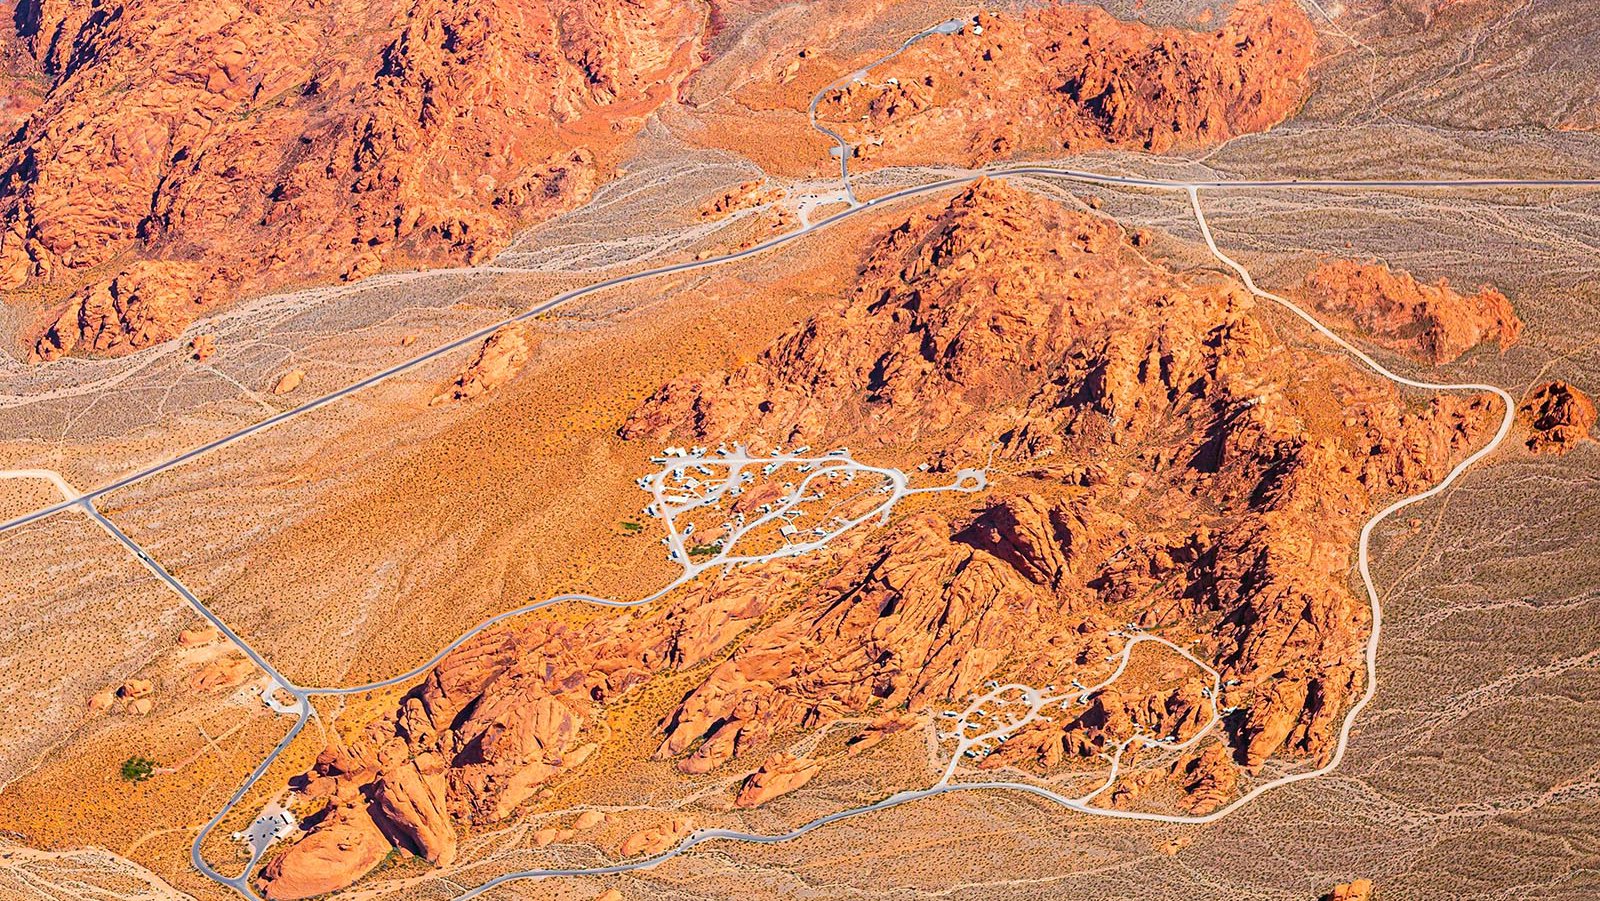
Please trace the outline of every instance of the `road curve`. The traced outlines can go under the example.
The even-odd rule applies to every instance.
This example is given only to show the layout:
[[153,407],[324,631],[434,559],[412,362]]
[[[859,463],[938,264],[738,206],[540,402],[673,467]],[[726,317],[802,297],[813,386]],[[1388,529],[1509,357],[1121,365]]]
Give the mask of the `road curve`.
[[[485,338],[506,325],[527,320],[588,295],[630,283],[732,263],[765,253],[876,207],[962,185],[984,177],[1033,176],[1061,178],[1092,184],[1181,191],[1194,189],[1219,190],[1298,189],[1309,190],[1436,190],[1536,187],[1591,189],[1600,188],[1600,179],[1281,180],[1208,181],[1190,182],[1117,175],[1060,167],[1025,165],[982,169],[899,190],[846,209],[817,222],[732,253],[697,261],[687,261],[609,278],[561,294],[516,315],[474,331],[299,406],[281,412],[155,464],[144,467],[72,499],[49,505],[0,523],[0,532],[8,531],[96,499],[199,458],[217,450],[359,392]],[[488,266],[463,269],[436,270],[441,273],[489,271]]]

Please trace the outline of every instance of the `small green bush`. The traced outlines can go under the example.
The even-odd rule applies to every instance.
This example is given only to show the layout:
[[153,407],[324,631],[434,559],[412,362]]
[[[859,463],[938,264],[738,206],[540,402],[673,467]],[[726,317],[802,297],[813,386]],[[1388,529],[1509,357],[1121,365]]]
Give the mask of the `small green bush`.
[[121,766],[121,776],[125,781],[137,783],[142,782],[150,778],[158,764],[153,760],[140,756],[134,756],[126,760]]

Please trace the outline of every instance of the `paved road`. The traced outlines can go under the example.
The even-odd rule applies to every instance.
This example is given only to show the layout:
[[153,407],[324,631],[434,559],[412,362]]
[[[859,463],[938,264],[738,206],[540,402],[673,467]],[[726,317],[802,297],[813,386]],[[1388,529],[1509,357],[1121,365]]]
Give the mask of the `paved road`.
[[846,196],[852,205],[859,204],[851,184],[848,164],[851,148],[845,138],[833,130],[819,123],[816,118],[816,109],[827,92],[843,87],[858,78],[863,78],[874,68],[894,58],[919,41],[934,34],[953,34],[959,32],[966,23],[967,19],[955,18],[938,24],[909,37],[898,48],[824,87],[814,95],[808,107],[808,119],[812,128],[835,141],[840,161],[841,181]]
[[[1108,781],[1086,795],[1072,798],[1033,783],[1010,781],[951,782],[960,750],[969,743],[960,744],[942,779],[931,788],[897,793],[877,802],[828,814],[787,832],[767,835],[722,829],[697,830],[673,848],[651,857],[594,868],[533,869],[503,874],[457,896],[455,901],[466,901],[512,881],[555,877],[611,875],[654,867],[712,840],[765,844],[785,843],[835,822],[958,791],[1016,791],[1030,794],[1086,815],[1177,824],[1203,824],[1221,820],[1272,789],[1326,775],[1341,763],[1356,719],[1376,693],[1377,683],[1376,663],[1382,623],[1382,605],[1370,571],[1370,538],[1377,525],[1398,511],[1442,493],[1504,441],[1514,424],[1514,400],[1502,389],[1488,384],[1423,382],[1395,374],[1288,299],[1257,287],[1247,269],[1218,249],[1199,201],[1199,185],[1186,185],[1184,189],[1208,247],[1217,260],[1237,274],[1251,293],[1282,305],[1377,374],[1403,385],[1428,390],[1490,392],[1504,404],[1501,424],[1491,441],[1456,465],[1441,482],[1420,493],[1399,499],[1374,515],[1361,529],[1358,551],[1358,567],[1369,598],[1373,622],[1365,652],[1367,678],[1364,692],[1345,717],[1334,752],[1325,766],[1264,782],[1228,804],[1206,815],[1174,815],[1093,806],[1093,799],[1115,781],[1122,751],[1130,742],[1121,744],[1112,758]],[[1140,641],[1158,641],[1174,649],[1209,672],[1213,678],[1213,713],[1207,729],[1216,723],[1215,694],[1220,688],[1216,671],[1180,647],[1162,639],[1140,635],[1123,647],[1119,665],[1107,680],[1084,691],[1091,692],[1114,682],[1126,668],[1132,647]],[[1029,686],[1001,686],[990,693],[991,698],[1009,687],[1031,692],[1029,721],[1042,701]],[[1014,731],[1021,723],[1009,730],[994,730],[988,738]],[[1038,174],[1059,174],[1055,169]]]
[[736,252],[699,261],[688,261],[609,278],[556,296],[517,315],[482,328],[294,408],[286,410],[173,457],[135,471],[88,492],[78,499],[66,500],[0,523],[0,533],[20,527],[155,476],[361,391],[483,339],[505,325],[528,320],[580,298],[615,287],[665,276],[729,264],[770,251],[873,208],[967,184],[983,177],[1032,176],[1062,178],[1088,183],[1180,191],[1289,189],[1312,190],[1451,190],[1505,188],[1600,188],[1600,179],[1272,180],[1190,182],[1117,175],[1050,166],[1005,166],[973,171],[921,185],[905,188],[841,211],[815,223]]

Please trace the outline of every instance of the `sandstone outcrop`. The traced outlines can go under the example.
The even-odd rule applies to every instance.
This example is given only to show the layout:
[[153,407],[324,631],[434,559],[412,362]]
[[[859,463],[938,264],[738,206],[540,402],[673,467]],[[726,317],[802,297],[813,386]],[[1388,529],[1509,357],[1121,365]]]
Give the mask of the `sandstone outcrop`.
[[[336,735],[299,786],[305,796],[344,804],[374,796],[374,817],[395,843],[444,861],[455,847],[455,823],[491,823],[505,819],[544,785],[575,771],[595,748],[586,731],[605,703],[647,682],[654,673],[697,666],[721,649],[772,605],[795,593],[793,569],[781,565],[758,571],[734,572],[716,585],[696,585],[667,607],[617,620],[600,619],[580,628],[540,621],[478,634],[444,659],[392,714],[373,722],[347,744]],[[675,843],[678,832],[670,824],[635,839],[635,848]],[[531,835],[537,846],[571,840],[576,830],[545,827]],[[365,873],[352,868],[341,873],[345,886]]]
[[[2,40],[46,88],[0,154],[0,287],[11,291],[31,281],[69,292],[93,269],[121,265],[109,279],[84,288],[35,346],[41,360],[69,353],[121,353],[174,336],[201,308],[244,291],[288,283],[365,275],[396,262],[476,262],[500,247],[516,229],[582,202],[613,165],[617,150],[695,65],[702,12],[671,0],[570,0],[532,5],[504,0],[333,0],[308,6],[288,0],[196,4],[182,0],[117,0],[108,4],[23,3]],[[149,281],[152,266],[184,272],[146,289],[145,310],[124,314],[122,297]]]
[[[1231,723],[1230,745],[1239,765],[1254,769],[1273,756],[1322,758],[1361,679],[1360,649],[1370,612],[1345,586],[1355,534],[1376,496],[1426,485],[1490,431],[1495,411],[1487,398],[1441,398],[1418,411],[1344,361],[1300,359],[1275,347],[1249,296],[1227,284],[1188,284],[1137,259],[1113,225],[983,182],[931,215],[915,216],[871,247],[853,295],[804,322],[739,371],[682,379],[664,386],[624,425],[623,436],[708,442],[753,437],[772,442],[895,444],[924,439],[971,460],[994,447],[1029,490],[995,494],[962,519],[929,512],[905,519],[806,596],[790,614],[751,635],[674,710],[658,753],[704,773],[765,744],[774,734],[882,705],[915,709],[970,693],[1009,660],[1024,661],[1034,682],[1058,681],[1107,653],[1109,617],[1196,631],[1221,671],[1241,683],[1245,712]],[[1210,716],[1196,682],[1133,697],[1105,691],[1076,718],[1043,721],[1013,737],[988,765],[1054,766],[1128,737],[1133,720],[1181,735]],[[1192,790],[1196,807],[1219,805],[1234,783],[1211,752],[1171,777]],[[1343,425],[1312,430],[1325,409],[1344,409]],[[1324,368],[1322,387],[1305,387],[1304,370]]]
[[[498,823],[577,770],[605,733],[607,706],[663,676],[693,676],[662,722],[655,755],[694,775],[765,760],[739,791],[740,804],[761,802],[814,777],[816,762],[778,756],[780,740],[846,718],[871,722],[846,741],[846,760],[1004,676],[1039,685],[1102,679],[1125,639],[1112,631],[1130,621],[1192,646],[1229,681],[1225,703],[1240,709],[1190,754],[1159,763],[1108,798],[1123,805],[1174,795],[1185,810],[1210,811],[1234,799],[1255,767],[1325,759],[1361,681],[1370,609],[1347,585],[1359,526],[1383,498],[1430,484],[1494,429],[1492,397],[1450,397],[1415,405],[1350,361],[1278,341],[1248,294],[1227,280],[1180,276],[1146,260],[1115,225],[995,182],[982,182],[888,230],[865,247],[856,284],[736,370],[674,379],[641,404],[621,428],[627,439],[855,447],[861,456],[934,453],[934,475],[990,457],[1004,474],[984,493],[909,512],[882,529],[852,531],[815,556],[743,568],[692,583],[663,603],[579,621],[532,617],[477,634],[450,653],[391,711],[325,751],[304,782],[309,796],[361,798],[411,777],[403,770],[427,754],[441,779],[379,820],[419,821],[423,806],[459,824]],[[1212,718],[1207,679],[1179,657],[1033,723],[971,765],[1048,771],[1081,769],[1138,728],[1190,738]],[[663,824],[627,838],[623,855],[655,854],[680,842],[688,825]],[[571,835],[550,826],[532,835],[540,845]]]
[[178,644],[183,647],[197,647],[217,641],[221,638],[221,632],[213,625],[208,622],[203,623],[181,630],[178,637]]
[[701,219],[714,220],[723,218],[741,210],[770,203],[782,197],[783,190],[775,186],[770,186],[764,181],[757,180],[745,182],[734,188],[726,191],[701,207],[699,214]]
[[46,361],[69,355],[118,355],[173,339],[191,323],[201,307],[216,296],[217,284],[213,274],[200,265],[151,261],[132,264],[115,276],[79,290],[32,346],[35,360]]
[[297,368],[284,373],[278,378],[271,389],[270,393],[276,396],[285,395],[295,391],[303,382],[307,372],[303,369]]
[[1524,434],[1524,446],[1536,453],[1565,453],[1583,441],[1590,440],[1597,420],[1597,406],[1587,395],[1567,382],[1557,380],[1542,384],[1533,389],[1518,407],[1517,417]]
[[401,843],[419,856],[437,865],[446,866],[455,860],[458,834],[446,808],[446,763],[437,753],[424,753],[414,758],[384,767],[373,792],[376,812],[392,834],[398,836]]
[[651,856],[662,853],[678,844],[692,832],[692,822],[686,817],[679,816],[660,826],[639,831],[628,837],[619,848],[619,856],[626,858],[641,856]]
[[1158,152],[1221,142],[1240,134],[1265,130],[1291,115],[1310,92],[1309,71],[1317,50],[1315,29],[1296,3],[1239,3],[1219,29],[1202,32],[1118,20],[1096,6],[1060,3],[1015,13],[981,13],[959,34],[930,36],[861,80],[825,95],[817,116],[843,134],[866,160],[901,164],[935,160],[976,165],[1022,152],[1080,151],[1112,147]]
[[216,693],[240,686],[256,675],[257,669],[254,663],[244,656],[231,654],[208,662],[189,677],[189,684],[192,690],[203,693]]
[[208,334],[201,334],[192,339],[190,345],[191,354],[196,362],[205,363],[217,352],[217,346],[215,336]]
[[1342,883],[1336,884],[1326,897],[1328,901],[1372,901],[1374,886],[1372,880],[1363,878],[1354,880],[1349,883]]
[[769,757],[756,772],[746,779],[736,795],[735,805],[742,808],[759,806],[775,798],[791,792],[810,782],[822,769],[821,761],[780,753]]
[[525,323],[510,323],[495,331],[480,348],[478,352],[455,379],[430,401],[431,405],[473,398],[496,390],[520,372],[539,345],[539,338]]
[[307,824],[308,835],[267,863],[261,878],[263,893],[269,901],[296,901],[317,896],[345,887],[375,866],[390,850],[391,845],[361,803],[331,806],[314,822]]
[[1322,265],[1306,279],[1305,292],[1317,309],[1349,319],[1366,337],[1381,345],[1433,364],[1449,363],[1480,344],[1495,342],[1502,350],[1517,340],[1524,326],[1504,294],[1485,286],[1472,296],[1459,293],[1443,279],[1433,285],[1423,284],[1406,272],[1396,272],[1381,264],[1335,261]]

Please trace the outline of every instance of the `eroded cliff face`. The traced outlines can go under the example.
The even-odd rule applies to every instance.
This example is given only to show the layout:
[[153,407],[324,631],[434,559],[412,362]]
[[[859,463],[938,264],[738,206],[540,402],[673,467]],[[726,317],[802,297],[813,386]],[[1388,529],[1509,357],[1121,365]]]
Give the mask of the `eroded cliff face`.
[[862,158],[887,163],[961,160],[972,166],[1020,152],[1075,152],[1110,147],[1157,152],[1216,143],[1278,124],[1297,109],[1310,91],[1309,70],[1318,50],[1314,28],[1297,4],[1242,2],[1214,32],[1155,27],[1116,19],[1097,6],[1058,3],[1015,13],[980,14],[962,34],[930,36],[867,78],[828,94],[817,115],[849,137]]
[[[397,842],[437,861],[450,857],[456,824],[500,821],[579,766],[606,737],[607,704],[664,673],[697,672],[692,688],[662,721],[656,756],[688,774],[749,772],[732,802],[753,806],[845,763],[776,756],[782,738],[844,718],[877,719],[848,745],[857,754],[998,678],[1059,685],[1098,673],[1126,639],[1115,632],[1130,620],[1191,648],[1230,680],[1221,702],[1237,709],[1193,752],[1116,784],[1103,803],[1134,806],[1157,794],[1201,813],[1233,800],[1251,774],[1272,761],[1323,760],[1362,680],[1369,606],[1348,584],[1357,530],[1381,499],[1429,484],[1491,431],[1496,414],[1488,398],[1405,399],[1346,360],[1283,346],[1234,284],[1181,277],[1143,259],[1114,224],[986,181],[882,234],[866,252],[856,289],[796,327],[741,370],[678,379],[644,403],[622,429],[635,441],[849,442],[859,454],[936,453],[936,470],[980,463],[993,452],[995,483],[975,500],[914,512],[877,531],[850,532],[823,554],[743,569],[692,585],[670,602],[572,626],[534,618],[478,635],[450,654],[395,710],[319,760],[305,787],[344,810],[334,822],[367,815]],[[1205,727],[1212,711],[1199,670],[1179,660],[1094,696],[1085,707],[1041,718],[970,765],[1018,767],[1044,773],[1081,766],[1140,727],[1187,738]],[[309,839],[285,851],[276,872],[297,872],[294,859],[324,846]],[[341,877],[348,884],[364,872],[362,856]]]
[[[37,356],[131,350],[181,331],[199,307],[230,291],[203,292],[185,285],[198,280],[236,290],[289,282],[365,276],[392,262],[474,262],[496,249],[514,229],[583,201],[609,167],[614,149],[654,107],[669,98],[694,61],[702,14],[691,5],[657,0],[573,0],[536,4],[488,0],[361,0],[192,3],[175,0],[23,0],[10,39],[21,46],[49,87],[0,154],[0,288],[72,286],[90,271],[113,273],[85,291],[92,295],[131,277],[174,284],[179,301],[144,304],[138,315],[82,320],[83,297],[75,297],[36,343]],[[157,327],[123,327],[128,319],[161,322]]]

